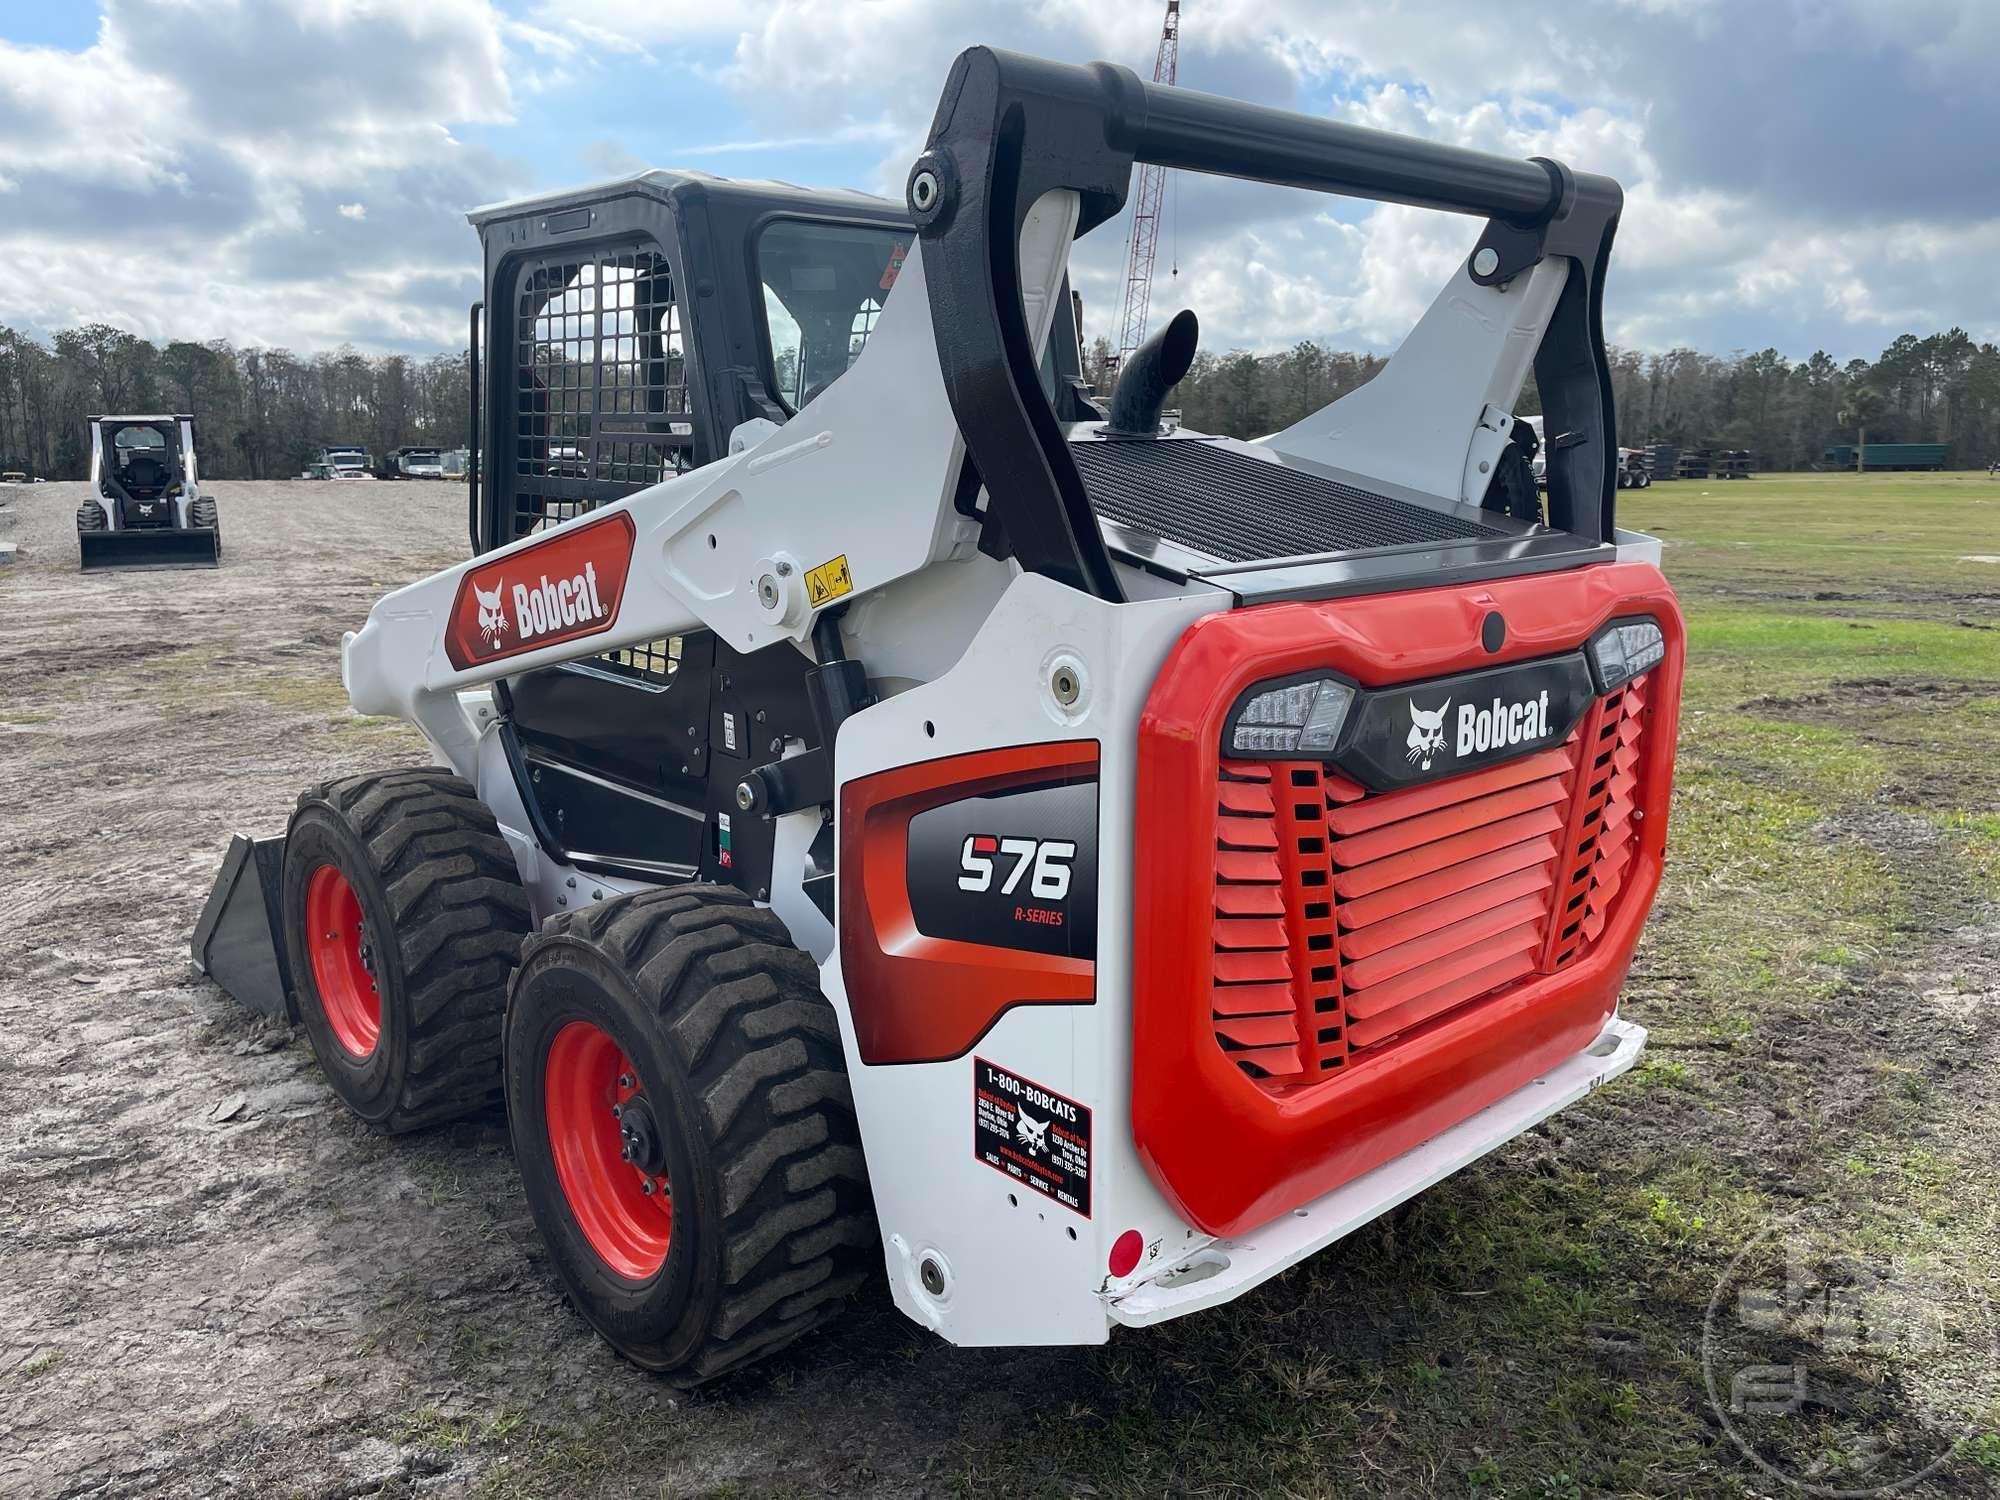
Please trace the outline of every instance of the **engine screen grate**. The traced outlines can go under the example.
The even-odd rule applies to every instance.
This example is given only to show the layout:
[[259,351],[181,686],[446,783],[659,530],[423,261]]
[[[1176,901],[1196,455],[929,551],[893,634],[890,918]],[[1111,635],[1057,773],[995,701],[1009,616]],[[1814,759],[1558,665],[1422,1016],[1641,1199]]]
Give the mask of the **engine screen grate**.
[[1100,517],[1228,563],[1250,562],[1295,555],[1496,538],[1505,532],[1195,439],[1149,441],[1085,441],[1069,446],[1093,506]]

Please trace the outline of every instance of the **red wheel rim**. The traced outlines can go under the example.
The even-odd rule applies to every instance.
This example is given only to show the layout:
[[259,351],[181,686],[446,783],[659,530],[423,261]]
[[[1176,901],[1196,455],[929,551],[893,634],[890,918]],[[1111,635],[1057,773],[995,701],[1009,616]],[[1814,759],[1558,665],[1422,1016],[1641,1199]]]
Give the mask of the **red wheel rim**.
[[[574,1219],[594,1251],[615,1274],[641,1282],[655,1275],[665,1262],[672,1234],[672,1197],[657,1138],[658,1126],[634,1065],[611,1035],[588,1021],[571,1021],[555,1034],[545,1062],[545,1110],[549,1141],[559,1182]],[[639,1161],[628,1158],[637,1140]]]
[[364,928],[360,904],[349,882],[333,865],[321,865],[313,871],[307,887],[305,920],[308,953],[323,1012],[338,1044],[356,1059],[372,1056],[380,1036],[380,1000],[377,984],[364,955]]

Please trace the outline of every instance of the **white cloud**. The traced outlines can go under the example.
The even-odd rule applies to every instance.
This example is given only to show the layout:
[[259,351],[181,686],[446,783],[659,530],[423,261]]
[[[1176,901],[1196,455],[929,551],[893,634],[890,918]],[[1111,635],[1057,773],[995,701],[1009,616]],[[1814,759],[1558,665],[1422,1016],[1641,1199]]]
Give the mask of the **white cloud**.
[[[139,333],[312,346],[406,340],[448,348],[459,341],[462,315],[437,295],[447,285],[456,303],[473,256],[460,210],[494,194],[497,163],[453,138],[452,126],[505,121],[513,108],[502,25],[486,0],[175,0],[106,0],[96,41],[78,53],[0,43],[0,161],[8,162],[8,210],[0,216],[0,255],[39,272],[0,280],[0,320],[48,330],[88,318],[119,322]],[[394,201],[398,212],[371,223],[368,204]]]
[[[649,0],[517,0],[506,14],[485,0],[106,0],[98,41],[83,53],[0,46],[0,253],[47,270],[0,281],[0,319],[48,326],[121,308],[145,328],[303,343],[378,336],[455,343],[477,254],[457,210],[524,187],[519,171],[466,142],[521,110],[577,178],[617,175],[642,164],[629,143],[565,117],[581,89],[674,109],[673,78],[734,100],[734,108],[675,118],[676,158],[730,169],[749,158],[800,153],[796,181],[833,159],[875,191],[898,194],[954,54],[974,41],[1075,61],[1107,56],[1145,71],[1158,29],[1158,4],[1067,0]],[[1955,324],[2000,338],[2000,295],[1986,270],[2000,241],[2000,96],[1987,75],[2000,46],[2000,4],[1985,0],[1550,0],[1527,12],[1423,0],[1204,0],[1186,11],[1183,85],[1507,154],[1551,156],[1621,181],[1627,198],[1607,294],[1608,328],[1622,342],[1872,353],[1883,334]],[[1194,304],[1210,347],[1283,345],[1305,335],[1379,348],[1395,343],[1478,232],[1471,220],[1183,177],[1162,239],[1155,314]],[[1122,298],[1123,224],[1110,224],[1079,246],[1073,273],[1101,330]]]

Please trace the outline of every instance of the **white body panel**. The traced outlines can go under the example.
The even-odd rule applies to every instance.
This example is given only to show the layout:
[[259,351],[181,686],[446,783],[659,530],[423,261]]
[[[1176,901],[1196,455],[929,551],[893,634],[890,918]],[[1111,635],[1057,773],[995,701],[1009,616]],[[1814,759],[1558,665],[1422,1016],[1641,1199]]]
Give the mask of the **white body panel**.
[[1387,365],[1365,385],[1281,431],[1259,440],[1277,452],[1449,501],[1478,506],[1509,433],[1508,415],[1519,394],[1568,275],[1568,262],[1552,257],[1502,288],[1478,285],[1463,264]]

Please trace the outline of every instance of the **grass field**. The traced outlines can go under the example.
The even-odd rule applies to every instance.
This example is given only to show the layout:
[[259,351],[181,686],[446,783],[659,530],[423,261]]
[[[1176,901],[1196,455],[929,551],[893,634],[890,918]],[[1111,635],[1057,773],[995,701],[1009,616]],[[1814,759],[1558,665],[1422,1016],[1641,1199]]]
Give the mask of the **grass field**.
[[[1058,1489],[1087,1483],[1101,1493],[1765,1494],[1776,1487],[1723,1437],[1705,1395],[1699,1355],[1704,1309],[1727,1262],[1770,1219],[1803,1211],[1855,1236],[1908,1238],[1989,1287],[2000,1280],[1994,1067],[2000,993],[2000,563],[1961,560],[2000,553],[2000,486],[1977,475],[1837,476],[1670,483],[1622,497],[1624,523],[1660,535],[1690,622],[1690,663],[1668,878],[1627,990],[1626,1012],[1652,1029],[1652,1052],[1639,1071],[1483,1165],[1431,1191],[1402,1216],[1227,1308],[1112,1344],[1008,1446],[965,1448],[955,1470],[965,1488]],[[1984,1495],[2000,1484],[2000,1409],[1990,1388],[1966,1397],[1985,1430],[1917,1492]]]

